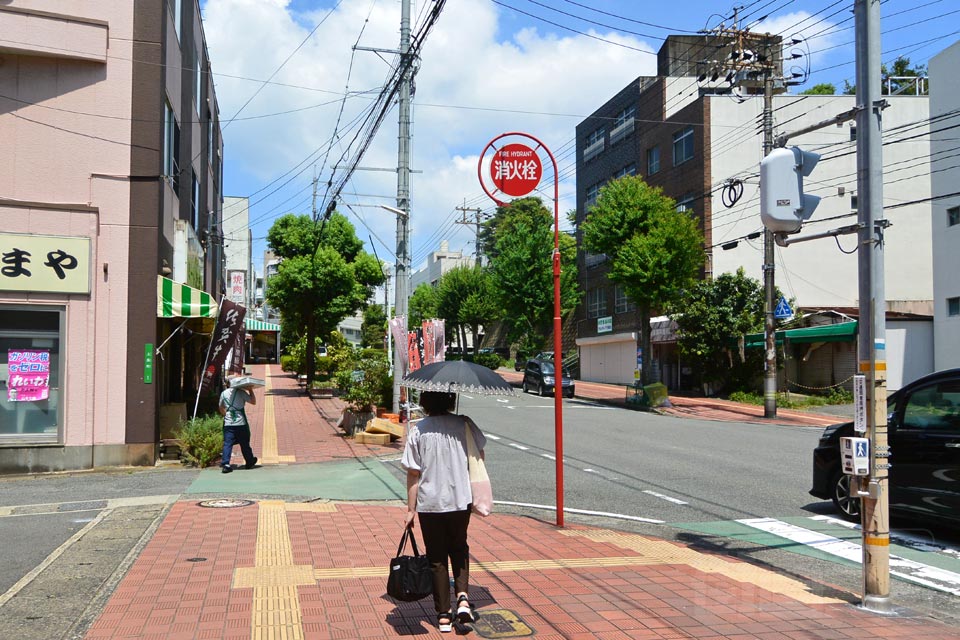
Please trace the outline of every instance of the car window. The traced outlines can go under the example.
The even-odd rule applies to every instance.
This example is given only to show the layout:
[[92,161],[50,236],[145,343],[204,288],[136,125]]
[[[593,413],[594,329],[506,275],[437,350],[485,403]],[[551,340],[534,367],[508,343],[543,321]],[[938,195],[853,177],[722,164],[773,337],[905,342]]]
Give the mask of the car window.
[[552,375],[554,372],[554,368],[552,364],[548,363],[543,363],[542,366],[543,373],[546,375]]
[[929,430],[960,430],[960,381],[945,381],[916,390],[907,398],[903,415],[902,426],[906,428]]

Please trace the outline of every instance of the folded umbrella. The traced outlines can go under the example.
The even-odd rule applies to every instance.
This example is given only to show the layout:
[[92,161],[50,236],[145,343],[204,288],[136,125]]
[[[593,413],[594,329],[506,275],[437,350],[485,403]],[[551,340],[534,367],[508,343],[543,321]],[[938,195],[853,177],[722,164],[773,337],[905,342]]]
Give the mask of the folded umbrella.
[[435,391],[453,393],[469,393],[481,395],[515,395],[515,390],[505,379],[489,368],[466,361],[456,360],[428,364],[402,378],[401,384],[406,387],[423,391]]

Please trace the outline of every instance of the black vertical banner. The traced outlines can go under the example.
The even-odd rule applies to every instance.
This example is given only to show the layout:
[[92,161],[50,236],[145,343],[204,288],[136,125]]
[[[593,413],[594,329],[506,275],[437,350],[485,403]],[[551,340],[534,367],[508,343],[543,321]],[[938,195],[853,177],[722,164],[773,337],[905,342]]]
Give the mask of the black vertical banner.
[[243,325],[246,309],[225,298],[221,300],[219,316],[211,339],[212,341],[203,373],[200,389],[201,393],[208,392],[218,371],[223,365],[229,350],[234,343]]

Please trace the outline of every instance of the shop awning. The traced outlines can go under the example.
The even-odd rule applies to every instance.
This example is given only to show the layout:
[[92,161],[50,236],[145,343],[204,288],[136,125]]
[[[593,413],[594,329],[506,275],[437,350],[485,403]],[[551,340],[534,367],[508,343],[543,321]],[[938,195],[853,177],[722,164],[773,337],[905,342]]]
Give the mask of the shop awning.
[[[784,339],[794,344],[826,342],[846,342],[855,340],[857,333],[857,321],[850,321],[841,323],[813,326],[776,332],[776,343],[781,345]],[[745,335],[745,347],[750,348],[764,348],[764,339],[763,332]]]
[[158,275],[157,286],[157,317],[168,318],[177,317],[186,318],[195,317],[216,318],[218,313],[218,306],[213,296],[203,291]]
[[245,318],[245,327],[247,331],[256,331],[281,332],[281,325],[270,323],[249,318]]

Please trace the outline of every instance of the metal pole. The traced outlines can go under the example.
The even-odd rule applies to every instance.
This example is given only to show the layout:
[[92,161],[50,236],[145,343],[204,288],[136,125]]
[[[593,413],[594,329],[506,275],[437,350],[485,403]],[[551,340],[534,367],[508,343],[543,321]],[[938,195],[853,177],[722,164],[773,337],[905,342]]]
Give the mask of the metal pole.
[[[775,334],[776,330],[774,313],[775,307],[775,244],[772,230],[764,229],[764,247],[763,268],[765,299],[764,319],[765,335],[764,386],[764,418],[775,418],[777,414],[777,366]],[[763,114],[763,156],[768,155],[774,147],[773,133],[773,79],[771,70],[768,66],[765,72]],[[770,59],[768,41],[767,48],[767,59]]]
[[855,0],[856,81],[857,123],[857,175],[859,232],[858,238],[859,303],[858,370],[866,375],[868,430],[871,450],[870,475],[861,482],[863,571],[864,592],[862,607],[881,613],[890,612],[889,573],[889,511],[887,455],[885,328],[885,310],[883,235],[882,170],[880,48],[880,0]]
[[561,304],[561,289],[560,285],[561,263],[559,245],[558,179],[556,163],[551,153],[544,147],[553,162],[554,174],[554,249],[552,262],[553,270],[554,313],[553,324],[554,369],[556,465],[556,482],[557,526],[564,527],[563,454],[562,382],[563,366]]
[[[404,69],[401,80],[399,96],[398,171],[397,194],[397,207],[403,211],[405,215],[398,215],[397,220],[395,286],[395,316],[404,318],[407,323],[409,262],[408,251],[410,206],[409,202],[410,104],[413,67],[408,60],[410,45],[410,0],[401,0],[401,18],[400,63]],[[395,352],[394,356],[393,399],[393,413],[400,413],[400,381],[404,374],[402,360],[399,353]],[[397,350],[407,347],[398,342],[394,345]]]

